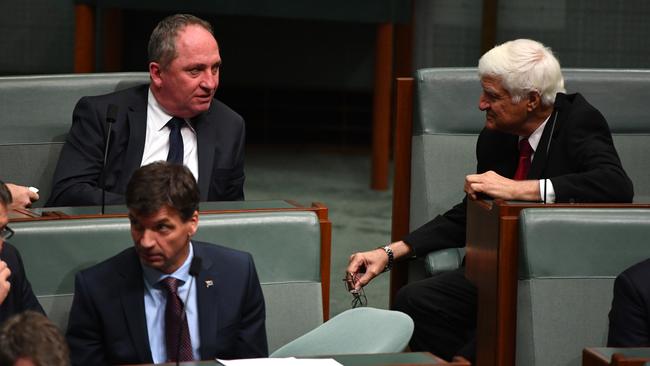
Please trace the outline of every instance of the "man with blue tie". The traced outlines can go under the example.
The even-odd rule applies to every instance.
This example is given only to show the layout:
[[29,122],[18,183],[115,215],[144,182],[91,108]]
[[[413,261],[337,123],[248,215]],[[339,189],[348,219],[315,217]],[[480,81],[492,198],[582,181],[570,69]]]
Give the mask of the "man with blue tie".
[[87,365],[154,363],[221,358],[225,359],[259,357],[268,355],[265,327],[265,309],[264,300],[252,257],[247,253],[212,244],[190,240],[198,228],[198,211],[199,195],[196,181],[186,166],[164,162],[157,162],[137,169],[127,187],[126,197],[134,246],[105,261],[78,273],[75,279],[75,292],[66,336],[70,346],[72,365]]
[[81,206],[107,204],[123,204],[126,187],[132,174],[139,167],[161,159],[186,165],[191,171],[198,183],[201,201],[222,201],[243,200],[245,126],[242,117],[214,97],[219,84],[222,59],[211,25],[204,20],[188,14],[176,14],[163,19],[152,32],[148,47],[150,84],[141,85],[105,95],[81,98],[74,109],[72,124],[61,152],[53,179],[53,189],[46,206]]

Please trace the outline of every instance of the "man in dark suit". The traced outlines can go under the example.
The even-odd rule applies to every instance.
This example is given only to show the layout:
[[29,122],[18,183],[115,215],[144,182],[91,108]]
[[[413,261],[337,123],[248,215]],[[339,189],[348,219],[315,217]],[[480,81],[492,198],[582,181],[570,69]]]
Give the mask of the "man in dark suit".
[[198,182],[202,201],[243,200],[245,131],[243,118],[213,97],[218,86],[221,61],[218,45],[209,23],[190,15],[178,14],[163,19],[152,32],[148,48],[151,83],[101,96],[82,98],[75,107],[72,125],[61,152],[54,176],[52,193],[46,206],[59,206],[98,205],[102,203],[102,186],[105,192],[105,203],[110,204],[123,204],[126,186],[133,172],[139,167],[158,160],[174,161],[188,166]]
[[12,202],[12,197],[8,188],[4,182],[0,181],[0,324],[13,315],[28,310],[32,310],[44,314],[43,310],[32,290],[30,283],[26,277],[21,256],[15,247],[5,241],[13,236],[13,231],[7,226],[8,222],[8,218],[7,211]]
[[184,166],[162,162],[157,162],[137,169],[127,187],[126,197],[134,246],[105,261],[78,273],[75,279],[75,292],[66,336],[70,347],[72,365],[134,364],[221,358],[227,359],[268,356],[265,327],[265,304],[251,254],[220,246],[191,240],[198,227],[198,210],[199,196],[196,183],[190,171]]
[[[479,108],[486,113],[485,127],[479,136],[476,147],[477,173],[466,176],[464,189],[467,194],[465,200],[398,241],[375,250],[352,255],[347,271],[357,276],[356,287],[364,286],[377,275],[391,268],[393,260],[425,256],[429,251],[465,246],[466,218],[466,200],[484,196],[509,200],[556,202],[631,202],[633,195],[632,183],[621,166],[607,123],[602,115],[579,94],[566,95],[560,65],[550,50],[538,42],[522,39],[504,43],[487,52],[479,61],[479,74],[483,91],[479,100]],[[447,359],[459,354],[471,359],[474,355],[473,336],[476,325],[476,288],[464,277],[464,268],[412,283],[399,290],[393,307],[410,315],[415,320],[415,330],[409,346],[415,351],[426,350]]]
[[650,275],[650,258],[628,268],[617,277],[614,284],[613,299],[609,317],[608,347],[650,347],[650,286],[648,282]]

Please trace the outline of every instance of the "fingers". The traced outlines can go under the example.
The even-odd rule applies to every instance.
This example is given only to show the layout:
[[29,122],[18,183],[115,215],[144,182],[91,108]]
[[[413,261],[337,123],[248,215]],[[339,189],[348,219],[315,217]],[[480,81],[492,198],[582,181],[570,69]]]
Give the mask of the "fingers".
[[11,271],[7,265],[6,262],[0,260],[0,282],[5,281],[6,281],[11,274]]
[[11,289],[11,283],[7,280],[11,274],[11,272],[7,265],[4,261],[0,261],[0,303],[1,305]]
[[350,257],[348,265],[346,272],[353,274],[355,274],[359,271],[360,267],[364,266],[365,261],[364,261],[362,253],[355,253],[350,256]]
[[350,262],[347,268],[347,272],[352,274],[354,279],[354,288],[358,289],[366,285],[374,278],[382,272],[386,265],[388,260],[387,256],[382,249],[377,249],[375,250],[353,254],[350,258]]
[[32,203],[39,200],[40,198],[39,194],[38,193],[38,189],[37,189],[33,187],[29,187],[27,190],[29,199]]
[[32,203],[36,201],[40,198],[38,194],[38,189],[33,187],[29,187],[21,186],[9,183],[7,186],[11,192],[12,198],[12,208],[23,208],[30,207]]
[[357,289],[361,289],[359,288],[363,287],[367,284],[379,274],[372,271],[367,271],[358,277],[354,284],[354,288]]

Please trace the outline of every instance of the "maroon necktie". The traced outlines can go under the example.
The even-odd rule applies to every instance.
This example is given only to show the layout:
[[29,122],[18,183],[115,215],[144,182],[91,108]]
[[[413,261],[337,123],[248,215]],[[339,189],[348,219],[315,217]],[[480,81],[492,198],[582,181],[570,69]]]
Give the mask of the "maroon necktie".
[[519,143],[519,157],[518,166],[516,172],[514,176],[514,180],[526,180],[531,164],[531,158],[533,150],[528,141],[528,138],[523,138]]
[[[167,292],[167,299],[165,313],[165,330],[167,357],[168,361],[189,361],[193,360],[192,346],[186,317],[185,316],[182,302],[177,292],[180,281],[172,277],[167,277],[159,282]],[[178,360],[175,358],[178,354]],[[178,344],[180,339],[180,347]]]

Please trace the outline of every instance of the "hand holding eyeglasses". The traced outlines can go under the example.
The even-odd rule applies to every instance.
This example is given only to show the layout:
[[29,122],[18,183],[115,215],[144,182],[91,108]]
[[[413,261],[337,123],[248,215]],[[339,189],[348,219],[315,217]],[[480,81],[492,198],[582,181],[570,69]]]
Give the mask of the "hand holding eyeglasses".
[[353,297],[351,304],[352,308],[367,306],[367,298],[362,287],[358,288],[358,289],[354,287],[354,284],[357,280],[356,275],[346,271],[346,276],[343,280],[345,284],[347,290]]

